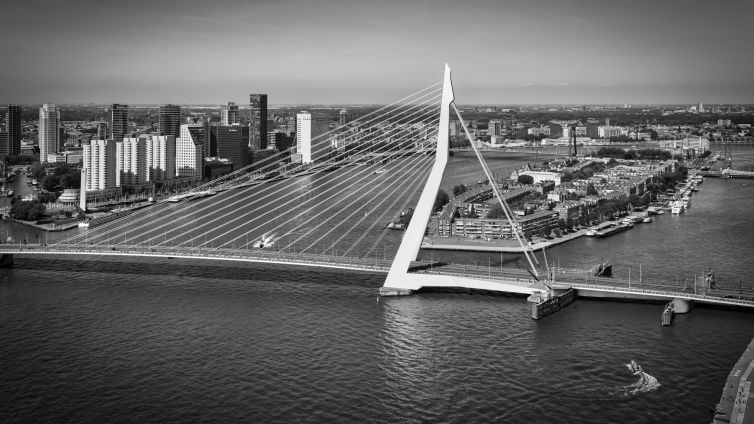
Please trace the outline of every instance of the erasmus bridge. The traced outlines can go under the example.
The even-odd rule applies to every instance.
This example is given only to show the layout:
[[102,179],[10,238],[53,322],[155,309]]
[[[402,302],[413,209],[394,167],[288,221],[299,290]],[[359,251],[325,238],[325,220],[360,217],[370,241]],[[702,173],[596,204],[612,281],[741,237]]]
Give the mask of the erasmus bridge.
[[[0,244],[0,253],[7,257],[11,255],[75,255],[143,257],[179,258],[249,262],[385,273],[386,277],[382,295],[407,295],[423,288],[464,288],[525,295],[540,293],[555,283],[609,297],[692,300],[700,302],[754,307],[754,302],[703,293],[690,293],[669,287],[632,288],[619,280],[600,278],[543,275],[548,273],[530,252],[524,254],[529,269],[480,267],[468,264],[435,264],[417,259],[449,158],[449,120],[452,113],[460,121],[468,138],[473,141],[455,104],[450,70],[446,64],[443,80],[319,136],[312,141],[311,163],[280,165],[289,154],[288,150],[203,184],[171,199],[163,199],[148,207],[139,209],[51,244]],[[480,153],[471,142],[481,167],[514,229],[513,217]],[[393,231],[387,226],[409,208],[414,211],[405,231]],[[522,235],[514,231],[523,248]]]

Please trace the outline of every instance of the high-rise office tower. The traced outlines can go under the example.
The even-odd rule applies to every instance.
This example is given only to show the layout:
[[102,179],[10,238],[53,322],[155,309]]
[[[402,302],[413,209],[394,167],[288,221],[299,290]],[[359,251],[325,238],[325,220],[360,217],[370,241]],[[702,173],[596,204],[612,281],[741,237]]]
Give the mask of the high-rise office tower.
[[232,102],[228,102],[227,105],[221,105],[221,125],[226,126],[237,124],[241,124],[239,106]]
[[697,106],[697,113],[705,113],[705,110],[703,105],[700,101]]
[[489,121],[488,128],[488,135],[493,136],[499,137],[501,134],[501,121],[498,119],[494,119]]
[[39,111],[39,137],[40,161],[45,162],[49,153],[57,153],[60,143],[60,113],[55,104],[43,104]]
[[328,140],[319,136],[327,132],[329,125],[329,120],[327,116],[320,114],[313,114],[303,111],[297,115],[296,148],[296,154],[300,156],[301,163],[306,164],[323,158],[329,153],[328,144]]
[[165,105],[159,107],[159,129],[160,135],[171,135],[176,139],[180,136],[181,116],[181,111],[180,106],[169,104]]
[[0,147],[0,155],[16,155],[20,154],[21,134],[21,107],[17,105],[8,105],[8,111],[5,120],[6,135]]
[[227,159],[233,163],[234,170],[241,168],[250,164],[251,160],[249,153],[248,141],[244,135],[244,127],[237,125],[230,126],[212,126],[211,130],[216,141],[216,156],[222,158]]
[[129,117],[128,112],[128,105],[112,104],[111,109],[110,139],[116,140],[116,142],[121,140],[125,137],[130,135],[128,128],[128,121]]
[[194,114],[187,118],[186,122],[190,129],[192,135],[197,142],[202,142],[202,150],[203,158],[210,157],[212,153],[211,138],[209,120],[204,114],[198,113],[200,114]]
[[97,139],[107,139],[108,135],[108,126],[106,122],[99,122],[97,126]]
[[2,160],[3,156],[8,154],[9,153],[4,153],[10,148],[9,141],[9,137],[4,127],[0,129],[0,160]]
[[347,110],[345,109],[341,109],[339,113],[339,126],[343,126],[347,124],[350,120],[350,117]]
[[115,186],[132,186],[142,184],[146,181],[146,136],[137,138],[126,137],[116,142],[115,173]]
[[207,128],[203,124],[199,125],[195,124],[185,124],[180,126],[181,135],[176,141],[176,151],[175,168],[176,176],[182,178],[186,178],[197,181],[201,180],[203,175],[203,164],[205,140],[207,137]]
[[146,143],[146,181],[163,182],[174,179],[176,175],[175,167],[176,155],[176,138],[171,135],[167,136],[162,135],[148,137]]
[[266,149],[267,127],[267,94],[250,94],[250,134],[249,138],[250,148],[255,151],[261,149]]
[[116,143],[112,140],[90,140],[89,144],[84,144],[83,149],[83,168],[85,172],[86,180],[81,182],[87,191],[96,190],[104,190],[116,187],[115,169],[116,153]]

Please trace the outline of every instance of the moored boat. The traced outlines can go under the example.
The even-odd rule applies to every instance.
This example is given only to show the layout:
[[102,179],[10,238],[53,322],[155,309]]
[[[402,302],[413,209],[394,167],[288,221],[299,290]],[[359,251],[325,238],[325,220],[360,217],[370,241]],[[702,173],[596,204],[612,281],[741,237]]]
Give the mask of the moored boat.
[[604,229],[597,232],[596,237],[601,238],[607,237],[614,234],[629,230],[632,226],[625,223],[621,223],[616,225],[614,224]]

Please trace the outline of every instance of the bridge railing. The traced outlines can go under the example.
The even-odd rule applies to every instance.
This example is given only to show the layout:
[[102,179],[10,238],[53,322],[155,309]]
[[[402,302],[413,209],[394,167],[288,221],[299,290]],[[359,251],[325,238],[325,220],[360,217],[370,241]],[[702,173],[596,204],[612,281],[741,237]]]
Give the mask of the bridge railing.
[[2,244],[0,248],[0,254],[4,251],[11,253],[45,253],[78,254],[124,255],[199,257],[223,259],[245,259],[264,262],[279,262],[298,263],[312,265],[347,267],[380,271],[386,271],[389,267],[389,262],[381,259],[373,258],[363,258],[282,252],[258,250],[246,250],[211,248],[190,248],[186,249],[159,246],[149,247],[144,247],[133,245],[111,245],[95,247],[91,246],[73,246],[57,245],[53,247],[44,246],[39,244]]
[[489,280],[493,280],[493,282],[504,283],[530,287],[534,282],[532,279],[518,278],[505,275],[498,272],[475,272],[479,270],[453,271],[441,268],[437,270],[429,269],[422,270],[421,273],[448,276],[452,276],[466,278],[476,278]]
[[682,292],[667,291],[630,288],[605,285],[574,283],[570,285],[577,289],[592,289],[616,292],[623,292],[648,295],[654,295],[658,296],[683,298],[691,300],[721,302],[746,306],[754,306],[754,301],[716,296],[703,295],[693,294]]

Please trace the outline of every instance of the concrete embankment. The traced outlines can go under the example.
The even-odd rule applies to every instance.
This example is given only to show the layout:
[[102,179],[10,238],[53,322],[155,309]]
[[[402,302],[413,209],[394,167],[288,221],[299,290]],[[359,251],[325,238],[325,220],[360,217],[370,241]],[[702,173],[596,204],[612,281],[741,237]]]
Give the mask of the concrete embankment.
[[78,220],[58,224],[54,223],[43,224],[39,224],[35,221],[12,220],[15,222],[27,226],[50,232],[61,231],[66,231],[66,230],[78,227]]
[[[516,239],[496,240],[489,241],[485,240],[456,237],[443,237],[429,236],[424,238],[422,245],[422,249],[438,250],[452,250],[465,251],[488,252],[521,253],[524,251]],[[531,250],[539,250],[548,248],[582,237],[586,235],[587,229],[582,229],[550,240],[535,239],[530,245]],[[608,226],[617,224],[617,221],[606,221],[591,227],[598,230]]]
[[754,395],[751,385],[754,380],[754,340],[752,340],[743,353],[729,374],[719,402],[716,406],[713,420],[713,424],[732,423],[754,423],[754,402],[751,402]]
[[[449,250],[488,252],[521,253],[524,251],[516,240],[497,240],[493,241],[477,240],[462,238],[425,237],[421,247],[422,249]],[[584,236],[586,230],[579,230],[579,231],[548,240],[531,243],[531,250],[537,250],[554,246]]]

